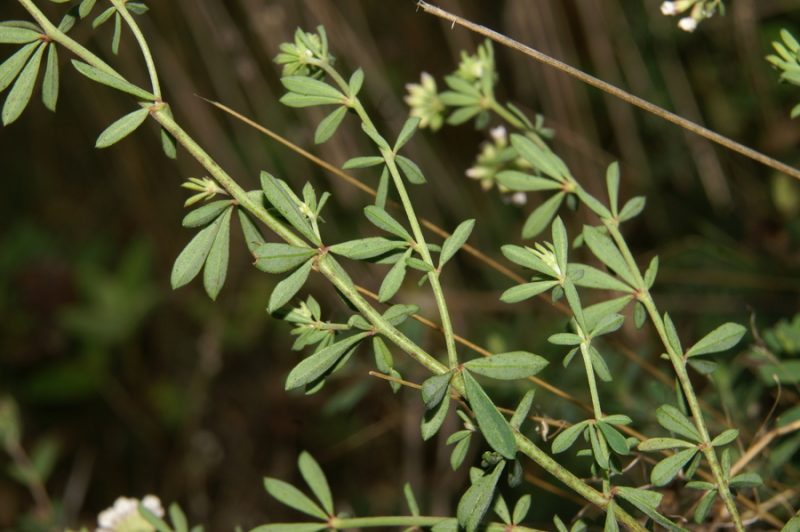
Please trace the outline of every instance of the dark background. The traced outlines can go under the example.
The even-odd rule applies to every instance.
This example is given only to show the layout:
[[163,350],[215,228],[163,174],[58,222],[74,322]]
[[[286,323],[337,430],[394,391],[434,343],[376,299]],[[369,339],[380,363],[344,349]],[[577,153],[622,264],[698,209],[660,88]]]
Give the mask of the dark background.
[[[283,378],[301,355],[290,351],[289,326],[266,315],[266,300],[277,278],[252,269],[240,236],[233,239],[231,269],[219,301],[210,303],[198,282],[175,292],[168,289],[171,263],[193,233],[181,227],[184,178],[205,174],[185,152],[174,162],[163,157],[153,123],[109,150],[93,150],[95,136],[116,118],[134,109],[130,100],[76,75],[62,52],[62,90],[57,114],[48,113],[36,99],[18,122],[0,131],[0,389],[21,404],[26,449],[51,445],[55,456],[46,487],[63,512],[62,525],[93,524],[96,514],[120,495],[158,494],[166,502],[178,500],[193,520],[216,530],[299,517],[268,498],[260,483],[264,474],[299,482],[294,463],[300,449],[312,451],[332,479],[338,507],[363,516],[402,511],[402,483],[412,482],[427,514],[450,514],[465,482],[466,468],[451,473],[443,440],[423,445],[417,432],[423,405],[413,390],[393,395],[385,383],[366,376],[372,358],[365,348],[346,372],[310,398],[283,392]],[[655,293],[662,310],[671,312],[687,342],[723,321],[750,321],[760,330],[798,312],[800,184],[508,50],[496,47],[501,81],[499,94],[531,114],[542,113],[557,135],[554,147],[589,190],[601,191],[606,164],[621,161],[624,196],[647,195],[648,210],[625,229],[643,263],[658,253],[662,266]],[[369,230],[358,213],[369,198],[294,153],[215,110],[196,96],[219,100],[336,165],[372,151],[355,120],[349,119],[330,142],[314,147],[313,132],[322,112],[282,108],[278,68],[270,61],[296,28],[325,24],[340,70],[365,69],[364,98],[383,130],[397,133],[407,115],[404,86],[426,70],[438,78],[456,68],[460,49],[472,52],[480,39],[418,11],[411,1],[174,0],[149,3],[152,11],[139,19],[152,45],[166,95],[179,121],[244,186],[256,189],[258,172],[266,168],[299,189],[306,180],[335,194],[326,214],[326,233],[348,239]],[[800,91],[777,83],[777,75],[764,60],[781,26],[800,31],[800,13],[792,0],[736,0],[726,16],[703,22],[694,34],[683,33],[654,0],[521,0],[491,1],[443,0],[439,4],[792,165],[798,165],[800,130],[788,115]],[[428,188],[411,190],[418,212],[448,229],[470,216],[479,218],[471,242],[494,258],[503,243],[518,243],[521,224],[540,198],[532,196],[526,208],[506,205],[496,191],[486,193],[464,176],[485,136],[470,126],[446,127],[437,134],[419,133],[407,149],[428,175]],[[561,353],[543,341],[565,321],[543,299],[507,307],[496,298],[511,282],[463,255],[444,279],[457,332],[494,351],[523,348],[555,356]],[[778,396],[774,387],[759,384],[748,353],[749,336],[716,380],[721,394],[708,399],[751,439]],[[670,399],[670,388],[645,376],[641,367],[612,352],[608,357],[617,379],[603,388],[604,400],[641,423],[652,418],[652,407]],[[147,81],[137,47],[126,29],[119,57],[110,56],[110,24],[93,33],[86,22],[73,33],[135,81]],[[0,528],[13,527],[32,506],[30,494],[8,475],[0,478]],[[627,327],[619,334],[627,345],[669,375],[650,333]],[[564,370],[555,359],[543,377],[584,399],[584,376],[577,365]],[[540,391],[535,406],[539,414],[576,421],[582,414],[566,402]],[[309,285],[330,320],[349,314],[320,278]],[[423,315],[436,316],[430,293],[409,283],[397,300],[420,304]],[[359,283],[376,290],[384,271],[353,266],[351,273]],[[553,504],[546,494],[535,496],[533,521],[544,528]],[[411,323],[409,333],[432,350],[444,349],[438,335]],[[771,489],[798,484],[797,468],[780,468]],[[425,373],[394,353],[405,378],[420,383]],[[777,400],[780,410],[797,403],[797,387],[788,386]],[[2,2],[0,19],[24,17],[15,2]],[[510,407],[523,387],[498,391],[498,402]],[[571,234],[591,218],[581,211],[568,217]],[[567,519],[579,508],[562,498],[555,508]],[[357,175],[375,187],[376,176],[362,170]],[[697,379],[700,390],[714,392],[709,382]],[[63,8],[46,5],[54,19]],[[454,415],[445,434],[458,427]]]

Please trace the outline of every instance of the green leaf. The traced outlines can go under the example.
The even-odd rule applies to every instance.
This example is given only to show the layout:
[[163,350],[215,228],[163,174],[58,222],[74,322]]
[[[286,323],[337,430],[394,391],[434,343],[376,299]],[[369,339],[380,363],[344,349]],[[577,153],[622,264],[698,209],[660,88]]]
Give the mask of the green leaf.
[[59,91],[59,73],[57,49],[55,44],[51,43],[47,45],[48,53],[42,85],[42,99],[46,108],[54,112],[56,109]]
[[171,275],[171,285],[174,290],[185,285],[192,281],[200,271],[207,258],[220,227],[221,221],[219,220],[198,232],[195,236],[186,246],[177,258],[174,264]]
[[176,503],[172,503],[169,507],[169,511],[170,519],[173,525],[175,532],[189,532],[188,522],[186,517],[184,513],[181,509]]
[[405,498],[410,511],[411,515],[416,516],[420,515],[419,507],[415,497],[410,483],[406,482],[403,489]]
[[539,373],[549,362],[542,357],[529,352],[519,351],[495,354],[489,357],[470,360],[463,365],[472,372],[495,379],[504,380],[513,380],[526,378]]
[[763,479],[756,473],[742,473],[731,478],[729,483],[732,488],[753,488],[763,485]]
[[545,146],[539,146],[526,137],[518,134],[511,134],[511,144],[516,149],[520,156],[529,162],[537,169],[556,180],[563,182],[570,175],[562,160]]
[[457,508],[457,515],[458,523],[462,526],[469,532],[474,532],[485,514],[488,510],[494,497],[494,493],[502,471],[504,466],[504,461],[499,461],[491,473],[483,476],[473,483],[460,499]]
[[373,348],[376,365],[379,371],[387,375],[393,367],[394,363],[391,352],[382,339],[378,336],[373,336]]
[[597,464],[601,468],[605,470],[609,469],[610,454],[606,446],[600,445],[600,437],[598,434],[596,426],[589,424],[588,429],[589,437],[592,450],[592,454]]
[[[168,132],[164,127],[160,128],[160,133],[163,152],[169,159],[177,159],[177,142],[174,136]],[[169,106],[165,106],[162,111],[171,118],[173,117],[172,112]]]
[[504,417],[497,409],[487,394],[472,376],[469,371],[463,371],[466,392],[470,405],[474,412],[481,432],[489,445],[496,451],[508,459],[513,459],[516,452],[516,445],[512,429]]
[[403,126],[394,147],[394,152],[397,153],[412,137],[415,133],[420,123],[420,119],[416,117],[411,117],[406,120]]
[[510,288],[503,292],[500,298],[504,303],[516,303],[530,298],[547,291],[559,284],[559,281],[538,281],[520,285]]
[[646,197],[638,196],[629,200],[623,207],[619,214],[619,221],[622,222],[629,220],[639,215],[644,209],[646,205]]
[[636,301],[634,308],[634,323],[637,329],[640,329],[644,324],[647,318],[647,311],[643,304],[639,301]]
[[86,18],[90,13],[96,4],[96,0],[82,0],[79,6],[79,15],[81,19]]
[[172,532],[172,529],[160,518],[141,503],[139,503],[137,509],[140,516],[158,532]]
[[304,451],[299,455],[298,462],[298,466],[302,476],[314,495],[315,495],[328,515],[333,515],[334,511],[332,495],[325,475],[318,463],[308,452]]
[[453,375],[453,371],[449,371],[439,375],[435,375],[425,380],[422,385],[421,392],[423,401],[428,409],[432,409],[439,404],[447,393],[449,385]]
[[622,325],[624,321],[624,317],[619,314],[608,314],[597,322],[595,326],[591,329],[590,334],[593,338],[611,333],[617,331]]
[[303,386],[316,380],[330,370],[349,349],[371,334],[370,332],[362,332],[335,343],[317,352],[306,358],[294,367],[286,378],[285,389],[290,390]]
[[620,277],[631,286],[636,286],[636,281],[622,255],[610,237],[597,228],[589,226],[584,226],[583,232],[585,241],[590,249],[597,258],[616,273]]
[[620,455],[628,455],[630,451],[625,438],[622,434],[610,425],[599,420],[596,425],[611,449],[616,453]]
[[506,524],[511,524],[511,518],[508,507],[504,499],[500,493],[495,499],[495,503],[493,509],[496,515]]
[[349,93],[350,98],[355,98],[360,91],[362,87],[364,79],[364,74],[363,69],[359,68],[353,72],[350,78],[348,83]]
[[612,415],[608,415],[602,418],[603,422],[613,425],[629,425],[632,423],[632,419],[628,416],[620,414],[616,414]]
[[387,150],[391,151],[391,149],[388,143],[380,134],[374,126],[370,123],[362,122],[361,128],[367,135],[379,148]]
[[698,503],[693,516],[695,523],[700,524],[706,519],[710,511],[714,501],[718,493],[716,490],[710,490],[703,495]]
[[92,23],[92,28],[95,29],[104,23],[112,17],[116,12],[116,8],[112,6],[109,7],[94,19]]
[[27,64],[22,70],[8,95],[2,111],[2,117],[3,125],[7,126],[17,120],[21,115],[30,101],[40,67],[44,50],[46,45],[41,43],[38,47],[32,57]]
[[365,207],[364,211],[365,215],[370,222],[381,230],[388,232],[408,242],[412,242],[413,239],[409,232],[400,223],[381,207],[374,205]]
[[[240,209],[236,212],[238,212],[240,223],[246,244],[251,253],[255,255],[257,251],[265,242],[259,230],[251,220],[244,210]],[[304,261],[302,260],[297,263],[298,265]]]
[[287,277],[276,285],[271,294],[268,304],[267,311],[271,313],[288,303],[297,293],[305,283],[314,263],[313,259],[308,261]]
[[381,237],[368,237],[334,245],[329,248],[329,252],[355,260],[361,260],[370,259],[384,254],[390,251],[402,248],[406,246],[405,242],[394,241]]
[[561,218],[557,216],[552,223],[552,242],[554,246],[554,251],[560,271],[567,272],[567,264],[569,244],[565,226]]
[[22,47],[0,65],[0,92],[4,91],[17,77],[25,65],[27,64],[28,60],[35,50],[40,46],[40,42],[34,42]]
[[301,95],[333,99],[343,103],[346,101],[346,97],[334,87],[322,81],[304,76],[286,76],[281,79],[281,82],[288,91]]
[[736,323],[728,322],[716,328],[705,336],[690,348],[686,353],[687,357],[699,356],[705,354],[721,352],[730,349],[738,343],[747,331],[745,327]]
[[620,178],[619,163],[615,161],[608,166],[606,174],[606,180],[607,190],[609,197],[609,203],[611,211],[616,216],[618,212],[618,204],[619,192]]
[[114,122],[100,134],[94,147],[102,149],[113,145],[129,135],[142,125],[149,115],[149,109],[143,108],[126,115]]
[[224,210],[232,205],[232,200],[219,200],[207,204],[193,210],[186,215],[182,222],[182,227],[192,228],[204,226],[217,218]]
[[392,325],[396,326],[402,323],[412,315],[420,309],[415,305],[396,304],[392,306],[383,313],[382,317]]
[[702,440],[693,423],[685,415],[672,405],[665,404],[658,408],[656,412],[657,421],[661,426],[670,431],[690,439],[696,442],[701,442]]
[[619,532],[619,527],[616,520],[614,508],[615,508],[615,504],[612,501],[608,506],[606,513],[606,518],[604,524],[604,532]]
[[259,526],[249,531],[250,532],[316,532],[328,529],[327,523],[275,523]]
[[548,226],[563,202],[565,195],[564,191],[555,194],[536,208],[528,217],[522,229],[522,237],[525,239],[533,238],[542,232]]
[[474,105],[476,106],[469,106],[460,108],[456,110],[448,116],[447,121],[448,124],[455,126],[465,123],[476,115],[482,112],[483,110],[480,106]]
[[516,409],[510,421],[512,428],[519,430],[523,422],[524,422],[528,415],[532,406],[535,393],[535,389],[530,389],[523,397]]
[[289,223],[293,227],[308,239],[318,245],[322,244],[321,243],[309,224],[308,220],[301,212],[287,184],[281,180],[277,179],[267,172],[261,171],[261,182],[262,188],[267,199]]
[[362,156],[350,159],[343,164],[342,168],[347,169],[364,168],[379,165],[385,163],[383,157],[375,156]]
[[450,398],[449,394],[444,394],[442,401],[434,409],[430,409],[426,411],[421,422],[421,431],[422,439],[426,441],[435,435],[440,429],[445,419],[448,412],[450,402]]
[[382,208],[385,208],[386,203],[389,191],[389,173],[388,168],[384,166],[380,177],[378,186],[376,192],[375,201],[375,205]]
[[715,447],[719,447],[724,446],[736,440],[739,434],[739,431],[735,429],[728,429],[723,432],[717,436],[711,441],[711,445]]
[[300,108],[313,107],[323,105],[340,105],[345,102],[340,98],[335,98],[316,96],[312,96],[294,93],[290,92],[282,96],[279,100],[282,104],[292,108]]
[[219,228],[205,263],[204,274],[204,287],[207,293],[212,300],[216,299],[226,279],[228,267],[229,251],[230,229],[230,221],[234,208],[230,206],[220,218],[220,223]]
[[669,344],[672,349],[678,356],[682,356],[683,352],[677,330],[668,313],[665,313],[663,318],[667,339]]
[[0,25],[0,44],[24,44],[33,42],[39,40],[43,33],[26,28],[4,25]]
[[439,259],[439,268],[441,269],[467,241],[474,227],[475,223],[474,218],[461,223],[449,237],[445,241],[443,244]]
[[515,170],[506,170],[498,173],[494,179],[501,185],[511,190],[526,192],[533,191],[558,190],[562,188],[561,183],[554,181],[550,179],[531,175]]
[[531,502],[531,497],[528,493],[519,498],[513,509],[512,523],[517,524],[521,523],[527,515],[530,508]]
[[406,157],[398,155],[395,160],[397,165],[404,174],[409,182],[412,184],[418,185],[426,183],[426,180],[421,170],[416,163]]
[[585,420],[568,427],[558,434],[552,441],[551,448],[553,454],[558,454],[567,450],[572,446],[589,423],[589,421]]
[[659,261],[658,256],[654,256],[651,260],[650,264],[645,272],[644,279],[645,285],[649,290],[653,285],[656,279],[659,265]]
[[93,81],[131,95],[142,100],[151,101],[155,100],[155,96],[148,92],[115,75],[109,74],[87,64],[77,60],[72,60],[72,63],[76,70],[80,73]]
[[348,110],[347,106],[342,106],[337,108],[320,122],[315,132],[314,143],[319,144],[323,143],[331,138],[338,128],[346,115]]
[[112,39],[112,52],[114,55],[118,55],[121,40],[122,26],[122,19],[120,14],[116,13],[114,17],[114,27]]
[[661,493],[656,492],[639,488],[635,488],[626,486],[617,486],[616,489],[620,497],[629,502],[640,509],[645,508],[656,509],[660,504],[663,497]]
[[256,260],[255,264],[258,269],[270,273],[283,273],[294,269],[304,263],[317,253],[314,249],[297,247],[281,243],[266,243],[256,247],[254,254]]
[[698,451],[696,448],[690,448],[676,453],[662,460],[652,468],[650,478],[652,484],[656,486],[663,486],[672,481],[684,465],[692,459]]
[[673,438],[650,438],[638,444],[638,450],[646,452],[650,452],[676,448],[695,448],[696,444],[682,440]]
[[328,517],[322,509],[308,497],[292,485],[278,479],[266,477],[264,480],[265,489],[270,495],[283,504],[303,513],[326,521]]
[[[389,271],[381,284],[379,291],[379,302],[385,302],[392,298],[397,292],[401,286],[406,276],[407,268],[406,261],[401,259],[396,262]],[[406,252],[406,257],[410,252],[410,250]]]
[[552,277],[558,277],[557,273],[534,254],[533,250],[529,248],[513,245],[504,245],[501,249],[504,256],[509,260],[521,266],[538,271]]
[[466,437],[458,441],[451,452],[450,461],[451,468],[455,471],[462,465],[469,449],[471,438],[471,431],[464,431],[468,433]]
[[548,337],[548,342],[557,345],[564,345],[569,346],[578,345],[582,343],[581,337],[575,334],[571,333],[557,333]]
[[577,263],[569,263],[568,270],[571,274],[575,271],[576,278],[573,283],[578,286],[588,288],[619,291],[632,293],[635,290],[619,279],[591,266]]

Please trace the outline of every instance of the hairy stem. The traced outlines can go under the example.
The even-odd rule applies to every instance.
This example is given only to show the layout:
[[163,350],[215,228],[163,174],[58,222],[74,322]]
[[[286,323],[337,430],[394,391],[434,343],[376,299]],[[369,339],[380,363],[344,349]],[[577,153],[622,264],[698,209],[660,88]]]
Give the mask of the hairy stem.
[[161,89],[158,76],[153,58],[148,44],[137,23],[131,14],[127,9],[124,0],[110,0],[132,32],[140,48],[145,60],[152,87],[152,92],[155,96],[157,101],[162,101],[162,96]]
[[595,374],[592,363],[588,345],[585,341],[580,344],[580,349],[583,360],[593,407],[595,419],[599,420],[603,417],[596,380]]

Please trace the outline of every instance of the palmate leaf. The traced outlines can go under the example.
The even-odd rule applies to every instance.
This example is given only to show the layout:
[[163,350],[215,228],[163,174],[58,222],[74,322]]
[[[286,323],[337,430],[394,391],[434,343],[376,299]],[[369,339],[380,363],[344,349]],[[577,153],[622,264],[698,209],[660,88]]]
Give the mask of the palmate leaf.
[[328,482],[322,469],[313,457],[307,452],[303,450],[298,459],[298,467],[305,481],[311,490],[320,502],[323,508],[328,515],[334,515],[333,500]]
[[233,200],[219,200],[207,204],[193,210],[186,215],[182,221],[182,226],[189,228],[201,227],[215,220],[225,209],[233,204]]
[[362,332],[339,341],[313,354],[302,361],[292,369],[287,377],[285,385],[285,390],[290,390],[303,386],[316,380],[330,370],[349,349],[350,349],[372,333],[367,332]]
[[42,34],[42,32],[27,28],[5,25],[0,25],[0,44],[24,44],[33,42],[39,40]]
[[0,65],[0,92],[4,91],[17,77],[27,63],[29,59],[36,49],[40,46],[40,42],[33,42],[22,47],[7,59]]
[[289,223],[293,227],[308,239],[318,245],[321,245],[319,238],[314,232],[307,218],[300,210],[297,204],[300,200],[295,200],[288,185],[283,181],[276,178],[267,172],[261,171],[261,183],[263,191],[267,199],[276,209]]
[[100,134],[96,142],[95,147],[100,149],[112,146],[139,128],[149,116],[149,109],[143,108],[127,114],[113,123],[105,130]]
[[516,444],[513,432],[507,421],[497,409],[487,394],[470,373],[466,370],[462,372],[464,379],[467,397],[481,431],[488,444],[496,451],[508,459],[513,459],[516,453]]
[[46,45],[43,43],[38,45],[32,57],[21,71],[7,97],[2,110],[2,119],[3,125],[7,126],[17,120],[21,115],[30,101],[39,71],[44,51]]
[[464,494],[459,501],[457,509],[457,515],[458,523],[462,526],[469,532],[475,531],[491,505],[496,487],[505,464],[502,460],[494,468],[492,472],[477,479]]
[[283,504],[308,515],[324,520],[328,517],[322,509],[307,496],[295,487],[288,483],[278,479],[266,477],[264,480],[265,489],[269,494]]
[[222,219],[218,218],[215,222],[198,232],[179,255],[174,264],[171,275],[171,285],[174,290],[185,285],[192,281],[200,271],[210,251],[220,227]]

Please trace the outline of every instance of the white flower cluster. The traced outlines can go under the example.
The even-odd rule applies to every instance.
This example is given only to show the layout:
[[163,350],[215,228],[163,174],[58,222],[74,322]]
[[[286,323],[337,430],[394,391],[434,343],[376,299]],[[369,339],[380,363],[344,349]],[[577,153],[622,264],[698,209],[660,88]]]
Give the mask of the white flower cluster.
[[674,16],[679,15],[691,9],[691,13],[687,16],[684,16],[679,20],[678,25],[682,30],[689,32],[693,32],[700,21],[711,16],[715,12],[715,8],[705,8],[705,0],[666,0],[661,5],[661,13],[668,16]]
[[[134,498],[118,497],[112,507],[101,512],[98,517],[98,527],[95,532],[143,532],[155,530],[139,513],[138,508],[140,501]],[[142,505],[158,517],[164,517],[164,511],[160,499],[154,495],[146,495],[141,501]]]

